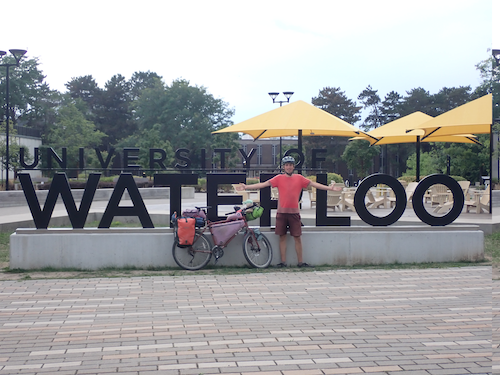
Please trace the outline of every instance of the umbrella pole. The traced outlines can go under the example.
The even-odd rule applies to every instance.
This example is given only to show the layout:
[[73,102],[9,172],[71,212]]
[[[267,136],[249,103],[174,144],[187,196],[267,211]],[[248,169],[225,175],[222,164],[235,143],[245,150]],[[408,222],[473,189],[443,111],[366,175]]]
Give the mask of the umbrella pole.
[[279,162],[279,171],[282,172],[282,160],[283,156],[282,151],[282,137],[280,137],[280,145]]
[[419,182],[420,178],[420,136],[417,136],[416,143],[416,182]]
[[[299,156],[303,155],[302,154],[302,130],[299,130],[298,133],[298,144]],[[298,171],[301,175],[302,171],[302,165],[301,163],[301,167]]]

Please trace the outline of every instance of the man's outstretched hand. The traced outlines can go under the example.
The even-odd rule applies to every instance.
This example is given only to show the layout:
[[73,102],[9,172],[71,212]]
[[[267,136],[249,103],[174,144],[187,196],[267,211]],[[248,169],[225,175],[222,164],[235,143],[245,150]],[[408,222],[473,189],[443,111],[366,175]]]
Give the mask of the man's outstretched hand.
[[335,182],[332,181],[332,184],[330,186],[331,190],[334,191],[342,191],[343,189],[344,188],[335,186]]

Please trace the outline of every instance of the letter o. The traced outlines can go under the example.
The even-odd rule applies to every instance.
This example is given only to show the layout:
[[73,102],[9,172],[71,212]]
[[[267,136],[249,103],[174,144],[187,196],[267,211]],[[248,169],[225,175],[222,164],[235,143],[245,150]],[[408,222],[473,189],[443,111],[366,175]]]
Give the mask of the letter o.
[[[405,190],[399,181],[395,178],[386,174],[375,174],[365,177],[356,190],[354,198],[354,205],[358,215],[364,222],[373,226],[387,226],[393,224],[398,221],[403,214],[406,208],[406,194]],[[368,211],[365,202],[365,198],[368,191],[371,187],[378,184],[384,184],[390,187],[393,191],[396,197],[396,205],[392,212],[386,216],[382,217],[375,216]]]
[[[412,200],[414,212],[421,221],[432,226],[445,226],[456,220],[462,211],[464,203],[464,195],[459,183],[449,176],[441,174],[434,174],[426,177],[421,181],[419,183],[414,191]],[[424,204],[424,194],[431,186],[436,184],[441,184],[447,186],[450,190],[453,196],[453,205],[451,210],[445,215],[441,217],[435,216],[426,211]]]
[[298,149],[288,149],[284,154],[284,156],[288,156],[294,153],[298,154],[298,159],[299,159],[295,166],[295,168],[301,168],[304,162],[304,155],[302,151]]

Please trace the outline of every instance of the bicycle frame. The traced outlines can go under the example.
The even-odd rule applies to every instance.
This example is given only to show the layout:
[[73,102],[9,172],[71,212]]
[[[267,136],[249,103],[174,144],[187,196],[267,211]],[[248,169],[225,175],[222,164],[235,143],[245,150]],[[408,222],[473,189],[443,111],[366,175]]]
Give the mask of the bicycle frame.
[[198,238],[208,230],[212,239],[212,243],[214,243],[214,247],[218,246],[222,249],[226,248],[235,237],[237,233],[243,229],[245,234],[248,232],[250,232],[260,251],[260,246],[257,240],[257,238],[253,229],[249,227],[248,223],[244,215],[240,220],[244,220],[244,225],[242,228],[238,228],[224,243],[219,245],[215,244],[215,242],[212,227],[217,224],[229,223],[234,222],[234,220],[230,220],[210,221],[206,218],[206,223],[204,227],[197,229],[196,232],[195,238],[193,242],[194,244],[198,239]]
[[[210,235],[214,244],[222,249],[226,248],[232,241],[236,236],[237,233],[243,230],[243,234],[244,233],[250,232],[254,238],[256,238],[253,229],[249,228],[247,220],[243,218],[239,220],[245,221],[243,227],[237,228],[225,242],[221,244],[216,244],[215,242],[213,230],[213,226],[218,224],[231,223],[235,220],[225,220],[210,222],[207,219],[207,223],[202,232],[200,229],[200,234],[207,232],[207,228],[210,233]],[[199,237],[195,237],[195,241]]]

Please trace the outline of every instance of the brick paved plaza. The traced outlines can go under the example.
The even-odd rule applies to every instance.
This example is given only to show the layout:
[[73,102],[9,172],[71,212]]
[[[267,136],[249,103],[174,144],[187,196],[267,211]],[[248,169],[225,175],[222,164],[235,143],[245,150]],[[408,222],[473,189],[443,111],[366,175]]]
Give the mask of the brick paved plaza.
[[[312,272],[291,271],[218,276],[193,273],[186,276],[22,281],[5,281],[1,283],[0,358],[0,374],[109,374],[247,374],[274,375],[351,374],[358,373],[381,374],[404,373],[415,374],[486,374],[492,372],[492,294],[491,267],[408,270],[360,270]],[[493,361],[494,366],[500,373],[500,361]]]
[[492,333],[493,363],[492,368],[494,374],[500,374],[500,280],[494,280],[493,283],[492,297],[493,307],[493,312],[492,316],[493,320],[492,325]]

